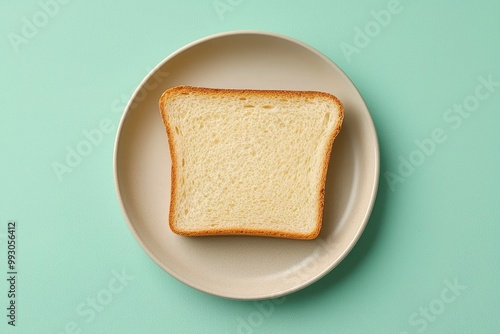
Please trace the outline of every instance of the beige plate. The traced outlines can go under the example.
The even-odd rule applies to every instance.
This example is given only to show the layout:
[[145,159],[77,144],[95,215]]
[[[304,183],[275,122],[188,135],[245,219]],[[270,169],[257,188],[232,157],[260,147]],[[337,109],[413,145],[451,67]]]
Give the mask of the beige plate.
[[[275,34],[251,31],[241,31],[220,34],[201,39],[173,53],[154,69],[141,83],[128,103],[117,134],[114,156],[115,183],[119,199],[130,228],[137,240],[150,257],[169,274],[188,285],[205,292],[224,297],[239,299],[256,299],[277,297],[296,291],[314,282],[332,270],[350,251],[360,236],[368,220],[375,199],[379,175],[379,151],[375,128],[363,99],[348,77],[331,61],[313,48],[291,38]],[[276,89],[293,90],[317,90],[332,93],[345,104],[345,118],[343,127],[334,144],[327,179],[323,226],[319,237],[313,241],[237,236],[205,237],[183,237],[173,234],[168,226],[171,163],[166,135],[158,107],[158,100],[163,91],[177,85],[187,85],[224,88]]]

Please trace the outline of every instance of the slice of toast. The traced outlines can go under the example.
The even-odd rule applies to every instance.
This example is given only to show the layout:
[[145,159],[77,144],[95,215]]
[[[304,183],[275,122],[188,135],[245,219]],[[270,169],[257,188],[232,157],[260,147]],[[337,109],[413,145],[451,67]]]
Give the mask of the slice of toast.
[[342,103],[334,96],[324,92],[214,89],[183,86],[177,86],[164,92],[160,100],[160,111],[167,133],[172,163],[169,226],[174,233],[189,236],[216,235],[253,235],[299,239],[313,239],[318,236],[322,223],[326,177],[332,144],[341,127],[344,114]]

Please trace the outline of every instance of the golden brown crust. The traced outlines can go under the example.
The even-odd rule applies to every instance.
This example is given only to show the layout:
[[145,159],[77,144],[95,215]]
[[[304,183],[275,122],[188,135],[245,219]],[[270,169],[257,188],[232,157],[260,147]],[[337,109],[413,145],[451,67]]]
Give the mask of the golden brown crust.
[[[326,92],[311,91],[269,90],[239,89],[230,89],[210,88],[186,86],[176,86],[165,91],[162,95],[159,101],[159,105],[162,118],[166,131],[168,139],[172,164],[171,173],[171,197],[169,215],[169,225],[171,230],[178,235],[191,236],[240,235],[247,235],[273,237],[296,239],[314,239],[319,235],[322,225],[322,220],[323,216],[326,179],[332,146],[334,141],[342,126],[344,115],[344,110],[343,105],[338,98]],[[308,234],[295,233],[272,230],[240,229],[216,229],[192,231],[186,231],[178,230],[174,222],[174,212],[176,197],[176,192],[177,156],[176,147],[172,130],[169,123],[167,110],[165,110],[165,102],[171,95],[182,95],[183,92],[192,92],[208,94],[232,94],[240,96],[271,96],[283,98],[302,97],[325,97],[330,99],[336,104],[339,109],[339,119],[335,128],[327,143],[323,163],[322,173],[320,181],[317,222],[315,230]]]
[[169,212],[169,225],[172,231],[178,234],[175,227],[173,223],[174,219],[174,204],[176,200],[176,190],[177,158],[177,154],[175,150],[174,139],[170,125],[168,121],[168,117],[166,111],[164,107],[165,103],[164,103],[168,95],[169,89],[162,94],[160,101],[160,109],[163,122],[166,130],[171,158],[171,166],[172,164],[171,173],[171,196]]
[[326,184],[326,180],[329,163],[332,148],[334,141],[340,130],[342,126],[344,117],[344,111],[343,104],[336,97],[332,96],[339,108],[339,119],[337,125],[332,134],[326,146],[326,151],[324,155],[322,174],[320,184],[320,195],[318,215],[318,220],[317,229],[311,234],[316,235],[310,239],[316,238],[319,234],[322,226],[322,221],[324,209],[325,188]]

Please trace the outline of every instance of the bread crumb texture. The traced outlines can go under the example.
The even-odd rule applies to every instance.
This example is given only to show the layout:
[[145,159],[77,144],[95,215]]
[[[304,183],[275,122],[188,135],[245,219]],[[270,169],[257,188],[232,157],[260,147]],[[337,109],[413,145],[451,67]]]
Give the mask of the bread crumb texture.
[[175,233],[188,235],[235,234],[261,235],[296,238],[316,238],[321,226],[326,171],[332,143],[341,126],[343,115],[343,107],[339,100],[330,94],[318,92],[227,90],[206,89],[182,86],[165,91],[160,102],[160,108],[167,131],[171,152],[173,173],[170,215],[170,226]]

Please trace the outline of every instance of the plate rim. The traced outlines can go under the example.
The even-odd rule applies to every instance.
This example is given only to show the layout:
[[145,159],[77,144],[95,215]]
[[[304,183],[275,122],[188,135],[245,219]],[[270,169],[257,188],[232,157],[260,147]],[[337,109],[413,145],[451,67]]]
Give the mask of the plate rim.
[[[373,210],[377,195],[380,178],[380,149],[377,131],[370,112],[362,95],[354,83],[337,64],[317,49],[295,38],[278,33],[261,30],[232,30],[213,34],[197,39],[177,49],[152,68],[136,87],[123,110],[115,137],[113,153],[113,174],[115,189],[121,211],[128,227],[143,250],[162,270],[180,282],[190,287],[208,294],[224,298],[238,300],[257,300],[281,297],[300,290],[316,282],[325,276],[341,263],[352,250],[359,240],[365,229]],[[162,263],[149,249],[140,237],[130,219],[124,204],[118,176],[118,153],[123,127],[136,97],[147,82],[159,69],[176,56],[193,47],[211,40],[235,35],[260,35],[278,38],[301,46],[321,58],[336,69],[354,88],[359,95],[369,121],[369,126],[373,132],[374,160],[373,183],[370,192],[369,203],[359,227],[347,246],[331,264],[327,266],[316,275],[291,288],[274,293],[263,294],[259,296],[251,297],[234,296],[211,292],[191,284],[186,278],[167,270]]]

